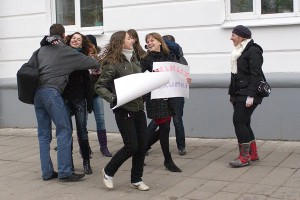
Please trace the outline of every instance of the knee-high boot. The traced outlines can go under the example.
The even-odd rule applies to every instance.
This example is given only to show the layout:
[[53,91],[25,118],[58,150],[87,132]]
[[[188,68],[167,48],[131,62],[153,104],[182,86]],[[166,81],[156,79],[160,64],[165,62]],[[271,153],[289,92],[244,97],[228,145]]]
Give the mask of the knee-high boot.
[[109,151],[107,145],[107,139],[106,130],[104,129],[105,130],[101,130],[97,131],[97,134],[100,147],[100,150],[103,155],[107,157],[112,157],[112,155]]
[[251,143],[242,143],[240,144],[239,145],[239,157],[229,163],[232,167],[241,167],[249,165],[251,162],[249,154],[250,144]]
[[83,162],[83,166],[85,174],[93,174],[92,169],[90,165],[90,160],[89,145],[89,141],[87,140],[81,140],[80,144],[80,148],[82,152]]
[[258,161],[259,159],[259,157],[257,151],[257,147],[255,139],[254,141],[253,139],[250,143],[250,148],[249,153],[251,161]]

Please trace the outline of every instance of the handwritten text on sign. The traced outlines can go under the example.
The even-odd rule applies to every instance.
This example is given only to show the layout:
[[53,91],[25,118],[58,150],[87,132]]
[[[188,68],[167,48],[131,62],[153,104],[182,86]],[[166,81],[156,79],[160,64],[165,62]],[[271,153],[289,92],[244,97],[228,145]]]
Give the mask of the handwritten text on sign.
[[153,65],[153,70],[159,69],[157,70],[160,72],[153,72],[156,73],[170,72],[172,73],[171,80],[166,84],[151,92],[151,99],[165,98],[176,97],[184,97],[189,98],[189,85],[186,80],[186,78],[190,77],[189,68],[189,66],[188,66],[173,62],[154,62]]

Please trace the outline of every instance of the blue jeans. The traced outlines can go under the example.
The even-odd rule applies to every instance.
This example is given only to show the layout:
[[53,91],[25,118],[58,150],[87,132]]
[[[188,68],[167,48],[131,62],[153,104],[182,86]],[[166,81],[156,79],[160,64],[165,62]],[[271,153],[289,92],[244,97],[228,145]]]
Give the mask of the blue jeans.
[[34,99],[34,104],[35,110],[38,126],[38,136],[39,142],[40,156],[42,175],[43,178],[46,179],[50,177],[54,171],[52,161],[50,155],[50,144],[52,140],[52,126],[51,122],[52,120],[56,127],[57,149],[58,177],[61,178],[69,176],[73,173],[72,168],[71,144],[72,142],[72,131],[68,113],[64,102],[59,91],[53,88],[42,88],[37,90]]
[[[174,98],[170,98],[170,103],[174,110],[175,114],[173,117],[173,122],[175,129],[176,141],[178,150],[179,149],[184,149],[185,147],[185,132],[182,118],[183,116],[183,112],[185,100],[184,97],[176,97]],[[148,134],[155,134],[155,130],[156,130],[158,126],[155,123],[153,119],[149,124],[148,127]],[[156,137],[157,139],[158,142],[158,137]],[[152,142],[150,141],[150,143],[154,143]],[[149,136],[150,138],[152,137],[150,136]],[[150,146],[147,147],[150,148]]]
[[103,99],[99,96],[97,96],[93,98],[93,110],[95,118],[96,123],[97,131],[104,130],[106,129],[105,124],[104,116],[104,112]]
[[[88,140],[87,121],[87,109],[86,100],[84,99],[72,99],[67,101],[67,106],[70,112],[70,114],[75,115],[76,128],[77,132],[78,139],[82,141],[84,140]],[[70,117],[71,124],[72,126],[72,122]]]

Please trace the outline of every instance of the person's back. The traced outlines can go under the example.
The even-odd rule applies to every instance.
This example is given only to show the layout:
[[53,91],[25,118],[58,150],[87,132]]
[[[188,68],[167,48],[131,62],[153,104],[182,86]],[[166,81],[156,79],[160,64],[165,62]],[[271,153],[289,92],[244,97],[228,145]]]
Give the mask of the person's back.
[[167,45],[170,51],[174,56],[176,61],[177,62],[184,65],[188,65],[188,63],[184,57],[183,55],[183,51],[181,46],[177,43],[175,42],[175,38],[173,36],[169,35],[164,35],[166,36],[163,36],[164,41]]
[[[39,87],[35,93],[34,100],[34,105],[38,126],[38,133],[41,167],[43,180],[49,180],[57,177],[62,181],[77,181],[84,177],[84,174],[75,174],[72,165],[71,145],[72,143],[72,132],[69,115],[65,104],[61,94],[65,87],[68,79],[69,74],[73,71],[81,69],[95,68],[99,65],[97,61],[80,54],[60,42],[55,45],[48,45],[40,48],[38,56],[40,77],[39,78]],[[53,165],[50,154],[50,144],[52,140],[52,121],[56,127],[57,151],[57,158],[58,172],[54,171]],[[53,24],[50,28],[50,36],[57,35],[58,40],[63,41],[62,38],[64,37],[65,31],[64,27],[60,24]]]
[[[40,87],[53,87],[59,89],[61,93],[65,87],[67,83],[69,74],[74,71],[84,69],[95,68],[99,66],[99,64],[97,60],[89,57],[85,55],[78,52],[72,48],[60,42],[59,44],[55,45],[49,45],[41,47],[38,56],[39,65],[40,73]],[[53,36],[58,38],[62,41],[62,38],[58,36]]]

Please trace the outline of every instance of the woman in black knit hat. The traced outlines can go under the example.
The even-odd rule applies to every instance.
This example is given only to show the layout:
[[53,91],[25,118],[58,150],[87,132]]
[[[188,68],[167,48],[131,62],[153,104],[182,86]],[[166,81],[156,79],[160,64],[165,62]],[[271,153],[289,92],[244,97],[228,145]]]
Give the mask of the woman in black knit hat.
[[251,121],[251,117],[258,104],[261,104],[263,98],[256,94],[257,87],[263,75],[262,69],[263,59],[263,49],[258,44],[254,43],[251,32],[246,26],[238,25],[233,29],[231,37],[234,47],[234,49],[231,54],[231,80],[229,88],[230,101],[231,101],[234,110],[233,115],[233,122],[239,146],[239,156],[234,160],[229,163],[232,167],[242,167],[248,165],[253,161],[258,161],[259,157],[258,156],[254,133],[250,125]]

